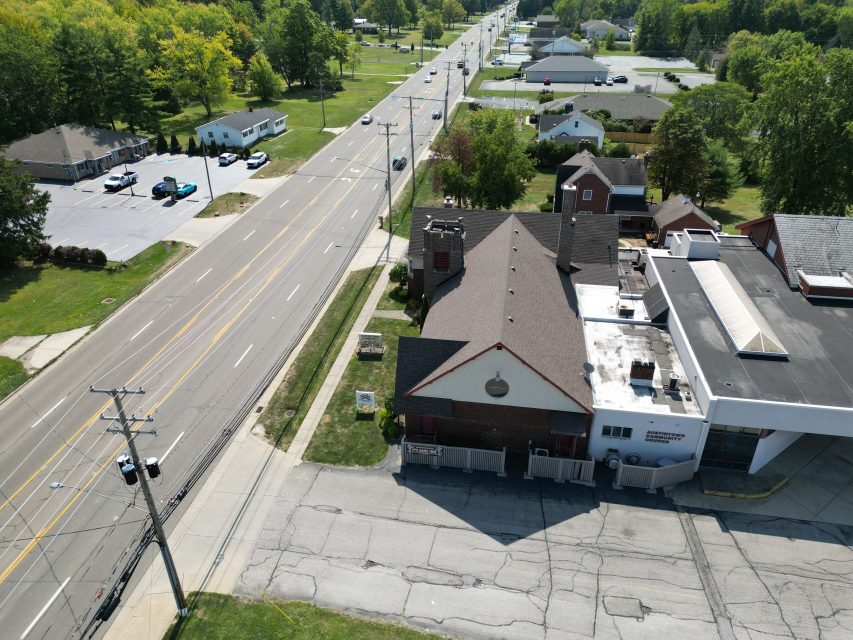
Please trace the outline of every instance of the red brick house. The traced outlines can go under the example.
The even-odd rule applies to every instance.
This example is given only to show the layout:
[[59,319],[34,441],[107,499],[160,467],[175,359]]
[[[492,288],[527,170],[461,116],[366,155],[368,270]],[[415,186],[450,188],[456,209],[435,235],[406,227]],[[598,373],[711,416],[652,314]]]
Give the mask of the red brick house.
[[687,229],[706,229],[719,232],[720,225],[709,216],[688,197],[678,194],[659,204],[652,207],[650,212],[653,216],[652,228],[655,235],[655,240],[660,247],[669,247],[672,234]]

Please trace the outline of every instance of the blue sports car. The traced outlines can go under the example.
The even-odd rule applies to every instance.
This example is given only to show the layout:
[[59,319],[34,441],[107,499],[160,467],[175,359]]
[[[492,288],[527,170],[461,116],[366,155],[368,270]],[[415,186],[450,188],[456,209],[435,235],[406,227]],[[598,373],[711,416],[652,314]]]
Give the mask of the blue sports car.
[[182,198],[187,196],[197,191],[197,185],[194,183],[185,183],[181,182],[177,184],[177,197]]

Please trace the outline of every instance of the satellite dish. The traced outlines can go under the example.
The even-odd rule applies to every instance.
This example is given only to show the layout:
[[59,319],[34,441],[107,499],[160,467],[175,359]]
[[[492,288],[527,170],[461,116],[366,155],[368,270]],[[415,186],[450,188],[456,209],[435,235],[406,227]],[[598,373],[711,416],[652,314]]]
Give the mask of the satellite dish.
[[591,363],[587,362],[584,362],[582,366],[586,374],[590,374],[594,371],[594,367]]

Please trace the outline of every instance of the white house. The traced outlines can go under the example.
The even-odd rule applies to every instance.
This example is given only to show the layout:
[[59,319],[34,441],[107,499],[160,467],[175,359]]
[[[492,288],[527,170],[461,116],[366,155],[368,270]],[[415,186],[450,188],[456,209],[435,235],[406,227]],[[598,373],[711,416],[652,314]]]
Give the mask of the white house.
[[630,40],[630,35],[628,31],[623,28],[608,21],[602,20],[591,20],[581,24],[581,31],[586,34],[587,40],[591,42],[596,37],[602,40],[606,38],[609,31],[613,29],[616,41],[626,41]]
[[582,139],[593,140],[600,149],[603,145],[605,132],[600,122],[581,112],[575,111],[567,114],[557,115],[540,115],[538,126],[538,140],[552,140],[556,142],[578,142]]
[[236,112],[195,128],[200,142],[210,145],[214,140],[218,146],[224,145],[230,147],[246,148],[258,140],[267,136],[276,135],[286,130],[286,115],[273,109],[267,108],[255,109],[249,108],[248,110]]

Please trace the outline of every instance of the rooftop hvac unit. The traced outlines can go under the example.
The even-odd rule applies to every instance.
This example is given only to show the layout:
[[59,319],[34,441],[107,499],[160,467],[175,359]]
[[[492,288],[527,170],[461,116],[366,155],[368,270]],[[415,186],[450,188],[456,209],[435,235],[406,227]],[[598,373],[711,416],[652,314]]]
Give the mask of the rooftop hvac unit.
[[620,458],[619,451],[615,449],[608,449],[606,454],[604,458],[604,463],[608,468],[616,470],[621,462]]
[[678,391],[681,379],[681,376],[675,373],[669,373],[668,389],[671,391]]

